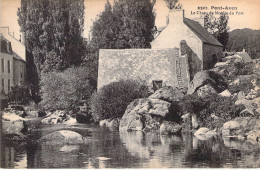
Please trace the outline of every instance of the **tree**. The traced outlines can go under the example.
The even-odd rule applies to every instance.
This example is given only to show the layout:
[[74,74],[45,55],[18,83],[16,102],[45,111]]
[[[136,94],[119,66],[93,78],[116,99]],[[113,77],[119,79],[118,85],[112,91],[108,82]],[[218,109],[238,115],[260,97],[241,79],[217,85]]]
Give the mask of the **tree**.
[[92,39],[91,43],[95,46],[96,49],[103,48],[115,48],[119,49],[132,48],[150,48],[150,42],[154,39],[153,35],[155,30],[155,16],[153,10],[153,8],[155,1],[151,2],[150,0],[120,0],[115,2],[112,8],[109,2],[107,2],[104,12],[100,15],[98,20],[93,24],[92,35]]
[[[57,71],[61,71],[71,66],[75,66],[80,64],[85,52],[85,48],[82,35],[84,25],[84,0],[21,0],[21,6],[18,10],[18,22],[21,28],[21,32],[24,32],[25,36],[25,42],[27,53],[27,60],[31,63],[27,70],[28,74],[29,82],[33,84],[34,93],[38,96],[39,86],[39,81],[41,72]],[[31,67],[36,69],[32,70]]]
[[83,98],[90,98],[91,95],[95,88],[95,81],[91,73],[92,72],[91,68],[80,66],[82,67],[76,67],[68,68],[67,70],[60,72],[55,71],[46,73],[42,73],[41,78],[41,87],[42,85],[41,92],[42,100],[39,105],[44,109],[49,110],[49,109],[54,110],[61,109],[74,110],[79,104]]
[[178,1],[179,0],[164,0],[166,4],[169,9],[169,10],[174,9],[175,6]]
[[228,31],[229,30],[228,23],[229,17],[225,14],[221,14],[219,18],[214,17],[213,14],[207,14],[205,17],[205,28],[220,42],[223,46],[223,50],[225,50],[227,45],[229,36]]
[[113,13],[111,4],[110,4],[108,0],[106,4],[104,10],[96,21],[94,22],[92,30],[92,36],[91,45],[96,49],[110,49],[115,48],[116,34],[118,31],[118,26],[117,26],[115,21],[115,17]]

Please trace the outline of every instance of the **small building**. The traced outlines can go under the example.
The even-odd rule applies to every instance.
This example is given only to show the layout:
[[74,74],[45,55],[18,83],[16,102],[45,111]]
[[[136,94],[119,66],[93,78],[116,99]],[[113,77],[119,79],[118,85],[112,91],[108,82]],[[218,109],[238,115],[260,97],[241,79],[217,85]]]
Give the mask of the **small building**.
[[98,83],[98,89],[110,83],[118,81],[124,79],[129,79],[136,80],[145,81],[146,84],[154,89],[156,89],[166,85],[168,86],[184,88],[188,86],[189,80],[188,59],[186,55],[180,55],[180,52],[178,48],[171,48],[169,49],[111,49],[103,49],[99,51]]
[[243,62],[251,62],[252,60],[252,59],[249,55],[245,50],[244,48],[243,51],[239,52],[236,52],[237,56],[238,55],[242,58]]
[[[211,63],[219,57],[222,57],[223,45],[216,40],[213,35],[210,34],[204,27],[204,18],[200,18],[195,21],[184,17],[184,13],[185,14],[183,9],[174,9],[169,11],[169,21],[167,25],[160,33],[151,43],[152,49],[170,48],[179,47],[180,41],[185,40],[187,44],[190,48],[194,54],[191,62],[196,62],[192,64],[196,64],[198,68],[206,70],[215,65]],[[197,62],[196,63],[197,58],[201,62]]]
[[123,49],[119,50],[115,49],[101,49],[99,53],[98,80],[98,89],[112,82],[118,81],[121,79],[137,79],[147,82],[148,86],[169,86],[181,88],[187,88],[190,81],[198,71],[210,69],[214,65],[218,58],[222,57],[223,46],[203,27],[204,23],[204,19],[197,21],[192,20],[184,17],[184,10],[180,9],[174,9],[169,12],[169,23],[157,36],[151,43],[151,49]]
[[[9,33],[9,28],[7,27],[1,27],[0,32],[1,45],[0,62],[0,81],[1,83],[0,88],[0,92],[3,94],[0,96],[8,95],[10,100],[11,93],[12,95],[14,91],[13,89],[23,89],[27,86],[26,79],[26,53],[25,46],[18,40]],[[19,94],[25,93],[20,90]]]

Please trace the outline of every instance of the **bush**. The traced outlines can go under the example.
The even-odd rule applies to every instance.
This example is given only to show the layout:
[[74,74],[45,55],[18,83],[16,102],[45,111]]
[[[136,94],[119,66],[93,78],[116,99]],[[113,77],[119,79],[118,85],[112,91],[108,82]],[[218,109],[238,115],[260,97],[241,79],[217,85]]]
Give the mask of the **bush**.
[[240,112],[245,109],[244,106],[235,106],[235,101],[231,100],[231,98],[227,97],[223,97],[218,95],[214,95],[206,98],[201,98],[199,97],[195,94],[191,95],[188,95],[184,97],[180,104],[182,113],[193,113],[198,116],[199,123],[201,127],[206,127],[210,129],[213,129],[222,127],[223,123],[236,117],[237,117],[241,116]]
[[95,122],[97,122],[103,119],[114,118],[121,118],[125,112],[126,108],[134,99],[147,97],[148,93],[148,87],[147,87],[143,84],[137,81],[129,80],[122,80],[120,81],[111,83],[103,87],[97,92],[92,95],[90,103],[91,107],[92,117]]
[[60,109],[71,110],[75,110],[80,103],[83,98],[90,98],[91,95],[95,88],[95,79],[91,75],[91,70],[85,67],[77,67],[73,68],[70,68],[62,72],[53,72],[45,73],[41,75],[41,94],[42,100],[40,103],[41,108],[45,110],[56,110]]

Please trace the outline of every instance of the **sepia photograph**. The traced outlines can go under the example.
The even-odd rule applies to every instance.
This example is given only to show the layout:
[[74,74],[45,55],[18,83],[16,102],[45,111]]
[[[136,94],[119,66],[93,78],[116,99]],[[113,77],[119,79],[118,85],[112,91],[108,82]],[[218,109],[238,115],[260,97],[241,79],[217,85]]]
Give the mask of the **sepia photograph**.
[[0,128],[0,168],[11,169],[45,169],[84,168],[88,169],[159,168],[260,168],[260,16],[260,0],[0,0]]

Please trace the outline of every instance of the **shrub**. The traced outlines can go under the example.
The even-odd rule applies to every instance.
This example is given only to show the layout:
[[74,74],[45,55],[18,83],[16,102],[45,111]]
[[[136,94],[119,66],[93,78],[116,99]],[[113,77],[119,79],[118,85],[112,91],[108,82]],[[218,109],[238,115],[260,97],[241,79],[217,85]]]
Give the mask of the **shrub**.
[[85,67],[76,67],[74,68],[70,68],[62,72],[53,72],[45,73],[41,75],[41,94],[42,100],[40,103],[41,108],[45,110],[59,110],[57,109],[74,110],[78,106],[82,98],[90,98],[91,95],[95,88],[95,80],[91,76],[91,70]]
[[95,122],[97,122],[103,119],[114,118],[118,117],[121,118],[125,112],[126,108],[134,99],[147,97],[148,92],[148,88],[143,84],[137,81],[129,80],[122,80],[120,81],[111,83],[103,87],[97,92],[92,95],[90,103],[91,107],[92,117]]
[[235,106],[235,101],[231,100],[232,99],[228,97],[224,97],[217,95],[213,95],[209,97],[205,98],[201,98],[199,97],[195,94],[191,95],[188,95],[184,97],[180,104],[182,114],[183,113],[193,113],[198,116],[199,123],[201,127],[206,127],[210,129],[213,129],[222,127],[223,123],[236,117],[239,117],[242,110],[244,110],[244,106]]

